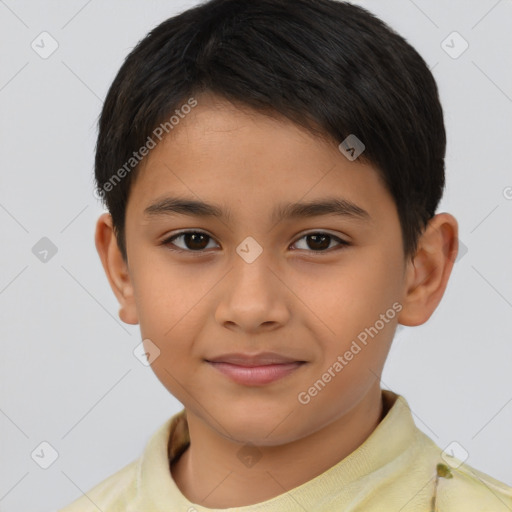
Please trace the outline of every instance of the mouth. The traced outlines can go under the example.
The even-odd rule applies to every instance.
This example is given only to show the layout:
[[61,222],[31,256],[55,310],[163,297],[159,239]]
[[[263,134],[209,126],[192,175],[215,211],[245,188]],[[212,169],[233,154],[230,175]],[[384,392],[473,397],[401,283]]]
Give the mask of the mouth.
[[249,386],[260,386],[272,383],[285,377],[296,371],[306,363],[306,361],[298,360],[275,353],[263,353],[254,355],[242,354],[227,354],[210,359],[204,360],[212,367],[233,381],[239,384]]

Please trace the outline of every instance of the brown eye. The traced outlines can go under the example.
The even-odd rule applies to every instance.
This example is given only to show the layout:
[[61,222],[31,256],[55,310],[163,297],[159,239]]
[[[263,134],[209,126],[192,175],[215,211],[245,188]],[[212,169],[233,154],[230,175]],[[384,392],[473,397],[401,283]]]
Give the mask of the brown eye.
[[[174,250],[179,250],[191,252],[200,252],[207,248],[209,241],[213,240],[208,234],[197,231],[189,231],[175,234],[163,242],[163,245],[172,245],[178,248]],[[175,241],[180,239],[182,240],[181,245],[175,243]]]
[[[336,241],[338,242],[338,246],[348,246],[349,243],[333,235],[326,233],[318,232],[320,233],[314,233],[306,234],[298,240],[306,239],[306,247],[300,248],[303,249],[308,250],[311,252],[326,252],[326,250],[330,248],[331,242]],[[296,245],[299,242],[295,242]]]

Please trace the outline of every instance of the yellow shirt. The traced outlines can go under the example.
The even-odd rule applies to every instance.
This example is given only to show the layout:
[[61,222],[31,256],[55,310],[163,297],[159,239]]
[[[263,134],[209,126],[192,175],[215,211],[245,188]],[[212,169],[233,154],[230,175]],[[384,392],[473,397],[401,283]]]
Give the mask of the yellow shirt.
[[223,509],[210,509],[190,502],[181,492],[172,478],[169,462],[180,456],[190,442],[184,409],[165,422],[150,439],[140,459],[135,460],[58,512],[132,512],[378,512],[512,512],[512,488],[454,458],[442,456],[442,450],[416,426],[407,402],[403,397],[388,390],[383,390],[384,407],[388,412],[366,441],[353,452],[328,470],[307,482],[272,499],[253,505]]

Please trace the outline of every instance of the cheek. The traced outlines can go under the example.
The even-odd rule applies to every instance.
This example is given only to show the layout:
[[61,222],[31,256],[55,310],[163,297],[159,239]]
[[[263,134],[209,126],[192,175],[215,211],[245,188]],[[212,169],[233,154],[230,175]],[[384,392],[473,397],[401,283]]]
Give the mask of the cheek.
[[[191,365],[200,363],[201,357],[197,343],[202,329],[211,313],[208,309],[208,296],[214,289],[219,276],[199,265],[174,265],[164,254],[151,257],[147,255],[143,264],[135,265],[136,270],[133,280],[141,334],[143,339],[149,339],[161,350],[158,357],[152,364],[153,371],[166,387],[179,398],[180,388],[177,382],[182,383],[192,378],[195,369]],[[190,382],[186,385],[192,390],[195,382]]]
[[308,272],[308,276],[297,283],[301,299],[309,307],[319,320],[324,322],[327,332],[338,335],[353,333],[353,329],[375,322],[396,300],[399,295],[399,282],[402,268],[398,268],[394,259],[383,255],[365,254],[361,251],[354,258],[340,266],[333,265],[328,268]]
[[160,339],[164,340],[171,336],[189,317],[193,317],[198,308],[201,299],[205,297],[212,288],[215,282],[216,276],[206,270],[204,266],[190,264],[186,265],[174,263],[164,249],[153,254],[149,251],[144,255],[134,259],[134,274],[132,279],[134,287],[136,305],[142,334],[149,337],[152,335]]
[[[352,374],[349,379],[359,379],[358,369],[373,368],[376,374],[387,355],[392,340],[400,305],[397,301],[401,274],[400,259],[394,255],[372,250],[358,252],[357,258],[342,266],[329,268],[329,279],[322,278],[319,274],[308,280],[308,287],[302,287],[304,301],[315,314],[311,318],[324,355],[322,364],[326,369],[335,362],[338,355],[343,355],[348,352],[347,356],[351,360],[344,375]],[[366,370],[367,377],[373,377]]]
[[197,373],[196,365],[200,364],[199,356],[195,353],[197,336],[205,322],[205,311],[199,299],[211,289],[211,284],[185,274],[159,268],[148,264],[146,270],[138,276],[140,285],[137,290],[137,304],[141,334],[144,339],[149,339],[158,347],[159,355],[151,364],[152,369],[156,376],[168,391],[180,402],[185,403],[190,400],[190,393],[194,396],[200,393],[199,384],[194,377]]

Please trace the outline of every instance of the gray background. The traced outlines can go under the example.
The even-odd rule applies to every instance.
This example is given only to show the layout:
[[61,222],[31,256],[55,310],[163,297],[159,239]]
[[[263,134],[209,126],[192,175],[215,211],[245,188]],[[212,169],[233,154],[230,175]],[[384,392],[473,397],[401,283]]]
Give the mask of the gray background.
[[[97,118],[107,89],[126,55],[151,27],[197,2],[171,1],[0,1],[0,133],[1,155],[0,210],[1,237],[0,266],[0,375],[0,511],[49,511],[68,503],[140,455],[150,435],[182,406],[132,353],[140,341],[138,326],[125,325],[117,318],[118,306],[104,274],[93,243],[94,224],[103,208],[93,196],[92,171]],[[425,0],[359,1],[403,35],[424,56],[439,84],[448,134],[447,188],[439,211],[448,211],[458,218],[462,248],[442,303],[426,325],[399,330],[383,375],[382,386],[406,396],[419,427],[443,448],[455,441],[468,452],[468,464],[512,485],[512,344],[511,340],[512,318],[512,178],[510,155],[512,136],[512,0],[434,2]],[[33,41],[40,46],[43,30],[58,42],[58,49],[45,60],[30,46]],[[58,248],[44,263],[31,250],[45,236]],[[58,452],[58,458],[45,470],[39,465],[51,462],[51,449],[39,444],[46,441]],[[449,34],[456,30],[470,46],[459,56],[463,41]],[[44,51],[51,49],[51,41],[45,38]]]

